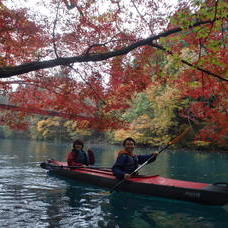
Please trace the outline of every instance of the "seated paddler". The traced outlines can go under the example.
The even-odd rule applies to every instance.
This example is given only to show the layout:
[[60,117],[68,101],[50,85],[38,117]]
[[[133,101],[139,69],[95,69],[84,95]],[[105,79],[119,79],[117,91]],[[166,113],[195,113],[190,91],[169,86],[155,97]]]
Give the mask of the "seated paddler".
[[68,166],[85,166],[92,165],[95,163],[95,159],[94,154],[92,150],[88,149],[87,153],[83,150],[84,146],[84,142],[78,139],[73,142],[73,147],[71,152],[69,154],[68,152],[67,160]]
[[[112,171],[115,176],[119,179],[126,179],[131,177],[130,173],[132,173],[137,169],[140,164],[142,164],[151,158],[150,162],[148,163],[155,161],[158,154],[157,152],[151,153],[153,154],[143,155],[136,155],[133,153],[136,145],[136,143],[134,139],[130,137],[128,137],[123,141],[123,145],[124,149],[120,151],[119,150],[118,156],[112,168]],[[136,174],[133,175],[137,175],[137,172]]]

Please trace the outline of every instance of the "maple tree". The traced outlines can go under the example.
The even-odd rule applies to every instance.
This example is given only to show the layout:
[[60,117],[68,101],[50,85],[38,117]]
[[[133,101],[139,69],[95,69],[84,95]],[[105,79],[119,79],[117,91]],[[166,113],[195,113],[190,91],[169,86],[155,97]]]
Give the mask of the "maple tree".
[[85,129],[88,123],[89,122],[85,120],[80,122],[70,120],[66,120],[59,117],[51,117],[44,120],[41,120],[37,122],[37,127],[36,129],[41,136],[41,138],[48,139],[53,139],[68,140],[73,139],[79,135],[82,136],[91,135],[91,131]]
[[[114,0],[108,1],[82,0],[53,0],[45,1],[45,6],[48,11],[47,15],[35,12],[28,7],[22,8],[5,0],[0,0],[1,50],[0,59],[0,89],[3,95],[8,95],[10,105],[2,104],[0,108],[8,111],[2,114],[1,123],[14,127],[25,129],[28,123],[27,117],[33,113],[61,116],[76,121],[88,121],[82,127],[96,130],[126,128],[130,125],[124,118],[127,109],[129,109],[138,93],[153,90],[155,86],[163,88],[167,84],[172,89],[178,89],[179,102],[186,101],[186,106],[178,115],[189,121],[201,121],[202,127],[195,139],[214,141],[225,144],[227,135],[227,59],[227,30],[228,4],[226,0],[218,1],[214,0],[198,1],[182,1],[174,8],[170,2],[152,0],[148,1],[131,0],[127,1]],[[21,110],[15,115],[8,115],[9,111]],[[154,104],[153,109],[159,112],[158,107]],[[161,103],[168,100],[163,96]],[[18,85],[16,89],[12,89],[13,84]],[[37,5],[43,5],[42,1],[38,1]],[[11,80],[2,80],[17,76]],[[165,122],[172,122],[168,117]],[[140,122],[143,118],[138,116]]]
[[38,59],[38,53],[41,52],[42,48],[46,46],[48,42],[48,36],[45,31],[43,26],[29,19],[27,13],[25,9],[21,9],[13,10],[8,7],[4,4],[5,1],[0,0],[0,37],[1,48],[0,65],[1,67],[6,66],[11,66],[19,64],[25,62],[30,62]]

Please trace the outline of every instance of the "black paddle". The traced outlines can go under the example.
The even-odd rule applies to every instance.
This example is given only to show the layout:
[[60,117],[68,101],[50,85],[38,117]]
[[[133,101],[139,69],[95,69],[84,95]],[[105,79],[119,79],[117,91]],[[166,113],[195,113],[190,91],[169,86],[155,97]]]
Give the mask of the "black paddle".
[[[190,127],[186,129],[185,128],[185,132],[184,130],[183,133],[173,139],[162,149],[157,153],[159,154],[165,150],[171,145],[172,145],[181,140],[184,136],[188,134],[188,133],[191,129]],[[131,176],[136,173],[151,161],[154,157],[152,155],[151,157],[136,169],[131,173],[130,172],[130,176]],[[111,193],[118,187],[128,179],[123,179],[120,181],[115,185],[111,188],[110,193]]]

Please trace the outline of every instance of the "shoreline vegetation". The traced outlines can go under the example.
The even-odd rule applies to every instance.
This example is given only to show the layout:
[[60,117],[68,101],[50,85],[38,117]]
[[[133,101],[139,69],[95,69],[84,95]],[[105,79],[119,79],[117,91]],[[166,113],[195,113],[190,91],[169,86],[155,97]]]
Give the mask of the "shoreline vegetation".
[[[52,142],[63,142],[61,143],[71,142],[75,139],[73,138],[62,138],[57,135],[51,135],[53,136],[48,138],[42,137],[37,137],[31,136],[31,132],[27,131],[16,131],[7,129],[7,133],[4,133],[3,128],[5,127],[0,127],[0,140],[8,139],[13,140],[13,139],[20,140],[31,140],[35,141]],[[169,150],[184,149],[190,149],[199,152],[213,152],[228,153],[228,147],[223,146],[204,144],[206,145],[196,145],[191,142],[192,141],[183,140],[183,142],[178,143],[170,147]],[[105,143],[115,145],[121,145],[121,139],[120,141],[116,141],[112,138],[111,138],[104,133],[97,133],[99,134],[94,133],[94,134],[90,136],[80,135],[75,136],[75,138],[82,138],[85,142],[89,142],[94,144],[98,144]],[[163,145],[164,147],[165,143],[164,144],[159,146],[153,145],[149,143],[137,143],[137,147],[139,148],[143,148],[160,149]]]

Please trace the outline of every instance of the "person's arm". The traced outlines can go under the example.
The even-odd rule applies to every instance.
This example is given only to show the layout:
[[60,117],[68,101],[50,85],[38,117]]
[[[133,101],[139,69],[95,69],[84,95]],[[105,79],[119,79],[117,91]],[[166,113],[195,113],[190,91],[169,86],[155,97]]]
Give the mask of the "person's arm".
[[67,162],[68,166],[72,166],[73,160],[72,152],[69,152],[67,158]]
[[90,165],[94,165],[95,163],[95,157],[94,152],[90,149],[88,149],[87,152],[88,158],[88,162]]
[[89,159],[86,152],[83,150],[82,151],[84,158],[82,163],[84,163],[80,165],[84,166],[88,166],[89,164]]
[[143,164],[145,162],[149,159],[151,158],[152,159],[148,162],[150,163],[155,161],[157,157],[158,153],[156,152],[153,153],[148,155],[140,155],[136,156],[138,157],[138,162],[139,164]]
[[121,155],[120,157],[119,155],[115,163],[112,168],[112,171],[115,176],[119,179],[123,179],[125,177],[126,171],[125,173],[122,169],[123,166],[124,168],[125,164],[126,157],[125,155]]

